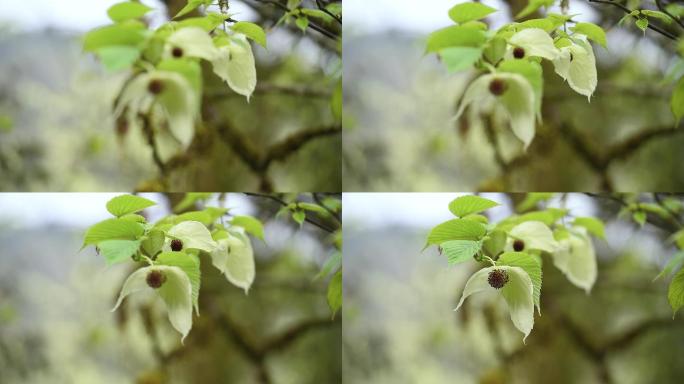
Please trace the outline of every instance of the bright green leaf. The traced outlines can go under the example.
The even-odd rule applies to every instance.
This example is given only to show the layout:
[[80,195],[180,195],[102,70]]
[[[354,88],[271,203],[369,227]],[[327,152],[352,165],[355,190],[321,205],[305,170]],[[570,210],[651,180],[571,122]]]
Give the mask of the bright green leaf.
[[479,59],[482,54],[483,48],[463,47],[449,47],[439,51],[440,56],[450,72],[459,72],[473,67],[473,66]]
[[668,299],[671,306],[673,310],[673,318],[676,313],[684,304],[684,268],[675,275],[670,284],[668,292]]
[[607,48],[607,41],[605,31],[599,26],[595,24],[586,22],[581,22],[576,24],[570,29],[576,33],[582,34],[586,36],[590,39],[600,44],[605,48]]
[[341,308],[343,300],[342,287],[343,289],[343,279],[342,270],[339,270],[334,276],[331,280],[328,286],[327,298],[328,304],[332,312],[334,317],[337,311]]
[[486,229],[484,225],[475,221],[463,219],[453,219],[438,225],[432,229],[428,237],[426,246],[436,244],[438,245],[450,240],[479,240],[486,234]]
[[478,20],[484,18],[497,10],[483,4],[474,2],[469,3],[462,3],[455,6],[451,8],[449,12],[449,16],[454,22],[459,23],[464,23],[473,20]]
[[264,241],[264,232],[263,225],[261,221],[251,216],[236,216],[231,219],[231,224],[235,226],[244,227],[245,231],[258,238]]
[[139,212],[146,208],[156,205],[154,201],[135,195],[121,195],[109,200],[106,205],[107,210],[113,215],[119,217],[128,214]]
[[265,48],[267,47],[267,41],[266,34],[262,27],[254,23],[246,22],[237,22],[231,26],[231,29],[236,32],[243,34],[249,38],[253,40]]
[[95,224],[86,231],[84,242],[84,246],[96,244],[106,240],[135,240],[141,236],[144,232],[144,228],[141,224],[127,220],[115,219],[108,219]]
[[141,3],[129,1],[127,2],[118,3],[110,7],[107,12],[108,16],[115,22],[119,22],[131,19],[135,19],[140,18],[153,9]]
[[427,52],[429,53],[438,52],[446,48],[458,46],[471,47],[477,48],[483,46],[486,40],[486,36],[484,32],[480,30],[459,26],[451,26],[434,32],[429,35],[427,41]]
[[107,261],[110,265],[128,260],[136,253],[140,246],[140,240],[106,240],[97,244],[100,253]]
[[467,261],[472,260],[474,255],[480,251],[482,244],[480,241],[464,240],[450,240],[452,241],[447,241],[440,244],[442,251],[446,256],[450,265],[452,265]]
[[449,209],[456,217],[463,217],[472,214],[481,212],[500,205],[499,203],[476,195],[468,195],[466,196],[459,197],[450,202]]
[[592,234],[600,238],[605,239],[605,232],[604,223],[599,219],[592,217],[578,217],[573,221],[573,225],[578,226],[584,227]]

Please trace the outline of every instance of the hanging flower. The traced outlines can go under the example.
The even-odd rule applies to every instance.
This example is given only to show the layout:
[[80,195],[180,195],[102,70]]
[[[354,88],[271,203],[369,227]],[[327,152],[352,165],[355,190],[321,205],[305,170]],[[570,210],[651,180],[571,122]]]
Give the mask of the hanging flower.
[[247,97],[248,102],[256,87],[257,81],[255,62],[252,50],[252,48],[245,35],[241,34],[235,34],[218,37],[215,42],[218,47],[218,52],[216,56],[212,61],[214,73],[222,79],[237,93]]
[[177,252],[188,249],[194,249],[203,251],[210,253],[217,249],[218,245],[212,238],[211,234],[204,224],[196,221],[184,221],[168,229],[163,249],[164,252],[172,251]]
[[165,304],[168,312],[168,317],[171,324],[182,336],[182,342],[188,334],[192,326],[192,288],[190,280],[183,270],[177,267],[160,265],[154,265],[139,269],[130,275],[125,282],[115,306],[112,310],[113,313],[121,304],[126,296],[133,293],[148,289],[152,289],[161,297]]
[[559,56],[560,52],[555,46],[553,40],[547,32],[538,28],[528,28],[514,34],[508,41],[509,45],[506,54],[506,59],[521,59],[529,57],[539,57],[551,60],[555,60]]
[[170,35],[167,39],[164,49],[164,56],[168,58],[173,58],[178,59],[188,57],[204,59],[208,61],[214,60],[218,53],[212,39],[206,31],[197,27],[187,27],[179,30]]
[[591,239],[584,228],[580,227],[575,227],[568,232],[568,237],[559,241],[560,245],[559,249],[553,254],[553,261],[555,266],[564,273],[570,282],[583,289],[589,294],[597,278],[598,271],[595,250]]
[[521,267],[505,266],[491,266],[493,267],[484,268],[472,275],[466,284],[460,300],[455,310],[458,310],[468,296],[476,293],[493,289],[501,293],[506,302],[509,309],[511,319],[515,327],[524,334],[523,342],[532,330],[534,323],[534,311],[533,284],[528,274]]
[[513,133],[523,142],[525,149],[529,146],[535,134],[535,98],[533,89],[529,82],[521,75],[512,73],[494,73],[481,76],[471,83],[464,95],[455,118],[458,118],[469,105],[476,109],[476,113],[491,113],[497,111],[503,112],[510,122]]
[[139,75],[126,86],[122,93],[116,109],[116,116],[121,115],[122,111],[126,110],[130,121],[140,114],[148,115],[152,112],[161,111],[169,129],[158,129],[156,137],[157,147],[163,160],[170,158],[178,152],[187,149],[193,139],[195,131],[194,126],[195,120],[198,115],[198,96],[188,81],[178,73],[167,71],[155,70]]
[[569,40],[572,44],[561,48],[559,57],[553,61],[556,73],[569,83],[571,88],[580,94],[588,97],[589,101],[595,90],[598,82],[595,58],[591,44],[586,39],[577,37]]
[[505,249],[508,252],[527,252],[531,250],[543,251],[553,253],[559,249],[559,244],[555,239],[551,230],[547,225],[539,221],[526,221],[512,228],[509,232],[509,237]]
[[211,254],[213,265],[222,272],[231,283],[243,289],[247,293],[253,282],[255,277],[255,264],[253,251],[249,237],[243,231],[237,230],[229,232],[225,232],[225,237],[217,240],[218,246]]

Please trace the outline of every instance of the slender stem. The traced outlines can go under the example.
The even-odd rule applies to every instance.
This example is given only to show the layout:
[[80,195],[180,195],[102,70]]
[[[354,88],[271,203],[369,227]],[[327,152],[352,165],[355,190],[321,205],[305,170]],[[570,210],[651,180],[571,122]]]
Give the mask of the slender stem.
[[[625,13],[630,14],[632,10],[621,4],[610,0],[588,0],[589,3],[608,4],[617,7],[624,11]],[[677,40],[677,36],[674,35],[660,28],[649,23],[648,28],[656,32],[657,32],[666,37],[673,40]]]
[[656,5],[660,11],[667,15],[668,16],[677,23],[680,27],[684,29],[684,21],[681,20],[670,13],[663,4],[661,0],[655,0]]

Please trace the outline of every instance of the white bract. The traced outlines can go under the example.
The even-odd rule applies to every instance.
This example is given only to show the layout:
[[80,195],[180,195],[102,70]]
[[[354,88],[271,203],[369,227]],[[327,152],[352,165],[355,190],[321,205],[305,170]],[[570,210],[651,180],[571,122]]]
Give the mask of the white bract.
[[584,228],[578,227],[569,232],[569,237],[559,241],[560,245],[559,249],[553,254],[553,261],[555,266],[564,273],[570,282],[583,289],[589,294],[597,278],[597,263],[596,256],[592,241]]
[[572,89],[585,96],[590,100],[597,86],[597,74],[595,58],[591,44],[584,39],[572,39],[572,45],[560,49],[561,53],[559,57],[553,61],[555,68],[555,72],[565,80],[566,80]]
[[196,249],[211,253],[219,246],[212,238],[211,234],[204,224],[196,221],[184,221],[169,229],[163,249],[166,252],[172,251],[171,246],[172,239],[177,239],[181,241],[183,249]]
[[204,59],[210,61],[215,59],[218,53],[217,49],[208,33],[203,29],[195,27],[188,27],[179,30],[170,35],[166,41],[164,52],[165,57],[191,57]]
[[[496,111],[502,111],[510,122],[513,133],[523,142],[525,149],[529,146],[535,134],[535,98],[533,89],[529,82],[521,75],[512,73],[495,73],[484,75],[473,81],[467,89],[461,102],[455,118],[459,117],[470,104],[477,114],[482,112],[489,113]],[[492,87],[498,84],[501,86],[502,93],[498,95],[492,92]]]
[[542,222],[538,221],[526,221],[516,226],[509,231],[509,238],[506,247],[506,251],[514,251],[513,246],[514,240],[522,240],[524,243],[524,251],[533,250],[537,250],[552,253],[558,250],[559,246],[558,242],[556,241],[550,228]]
[[236,92],[244,96],[249,100],[256,87],[257,81],[255,62],[251,46],[244,34],[235,34],[230,36],[218,38],[216,41],[218,47],[216,56],[212,61],[214,73],[222,79]]
[[491,266],[493,267],[484,268],[472,275],[467,282],[460,300],[455,310],[458,310],[468,296],[480,292],[488,290],[497,290],[490,285],[488,280],[490,272],[497,270],[501,270],[506,272],[508,276],[508,280],[500,290],[508,306],[511,319],[516,328],[524,334],[523,342],[532,330],[534,321],[533,285],[529,276],[522,268],[509,266]]
[[[555,60],[560,55],[559,51],[555,46],[553,40],[548,33],[541,29],[537,28],[529,28],[516,33],[509,40],[509,44],[515,47],[519,47],[524,49],[525,53],[524,57],[541,57],[550,60]],[[513,58],[513,48],[509,48],[507,52],[507,58]]]
[[194,124],[199,112],[198,96],[188,81],[181,75],[174,72],[154,70],[140,75],[131,81],[123,91],[117,105],[115,115],[120,115],[125,109],[129,120],[133,121],[140,114],[147,115],[152,111],[161,111],[168,125],[168,129],[159,129],[156,135],[157,147],[163,160],[167,159],[175,154],[188,148],[194,136],[195,130]]
[[254,255],[250,240],[242,231],[235,231],[229,233],[227,238],[218,240],[218,246],[211,254],[213,265],[222,272],[231,283],[243,289],[247,293],[253,282],[255,277],[255,266]]
[[[183,341],[192,327],[192,288],[190,280],[183,270],[177,267],[160,265],[158,266],[150,266],[139,269],[130,275],[125,282],[116,304],[112,311],[115,311],[121,304],[127,295],[147,289],[152,289],[161,297],[165,304],[168,312],[168,318],[172,325],[182,336]],[[147,280],[148,274],[154,271],[160,273],[165,277],[162,285],[158,288],[154,289],[149,286]]]

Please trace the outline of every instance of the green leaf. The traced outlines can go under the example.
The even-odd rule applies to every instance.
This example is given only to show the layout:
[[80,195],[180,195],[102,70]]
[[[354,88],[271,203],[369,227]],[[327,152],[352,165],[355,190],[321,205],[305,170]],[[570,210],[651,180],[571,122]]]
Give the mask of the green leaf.
[[331,280],[328,286],[327,298],[328,304],[332,312],[334,317],[337,311],[341,308],[343,301],[342,289],[343,285],[343,281],[342,270],[339,270],[334,276]]
[[552,6],[556,0],[529,0],[527,6],[516,15],[515,18],[518,19],[525,17],[535,12],[543,6],[546,7]]
[[497,262],[498,265],[507,265],[522,268],[529,276],[533,285],[534,303],[540,313],[540,298],[542,282],[542,269],[538,259],[529,254],[521,252],[506,252],[500,256]]
[[427,41],[427,52],[429,53],[438,52],[445,48],[457,46],[473,47],[477,48],[483,46],[486,40],[486,36],[484,32],[480,30],[461,26],[451,26],[434,32],[429,35]]
[[83,246],[85,246],[99,243],[106,240],[135,240],[141,236],[144,232],[144,228],[141,224],[127,220],[117,219],[107,219],[92,226],[86,231]]
[[164,252],[159,255],[156,260],[156,264],[179,267],[188,277],[192,287],[192,300],[196,313],[199,314],[198,300],[201,282],[200,261],[198,257],[184,252]]
[[144,26],[140,26],[136,24],[117,24],[103,27],[92,30],[84,36],[84,50],[88,52],[95,52],[103,47],[112,46],[138,46],[145,38],[145,31]]
[[95,51],[102,63],[108,71],[113,72],[128,68],[132,66],[137,61],[140,56],[140,49],[134,46],[107,46],[100,48]]
[[474,255],[476,255],[480,250],[483,244],[479,241],[465,240],[452,240],[440,244],[442,251],[446,256],[450,265],[452,265],[467,261],[472,260]]
[[292,214],[292,216],[293,220],[299,224],[301,226],[305,220],[306,218],[306,214],[304,210],[295,210]]
[[678,310],[684,305],[684,269],[678,272],[674,277],[670,284],[668,292],[668,300],[673,310],[673,318]]
[[438,245],[450,240],[479,240],[486,234],[486,229],[484,225],[475,221],[463,219],[453,219],[438,225],[432,229],[428,237],[426,246],[436,244]]
[[642,211],[636,211],[638,212],[634,212],[632,216],[634,221],[643,227],[643,226],[646,222],[647,218],[647,216],[646,212]]
[[231,225],[243,227],[245,231],[258,238],[264,241],[264,232],[263,225],[261,221],[251,216],[244,215],[242,216],[236,216],[232,218]]
[[156,205],[154,201],[135,195],[121,195],[109,200],[106,205],[107,210],[113,215],[118,217],[129,214],[138,212],[148,207]]
[[142,250],[147,256],[152,258],[158,254],[162,249],[165,239],[165,235],[163,231],[154,229],[148,232],[146,239],[142,241]]
[[600,238],[605,239],[605,232],[604,223],[599,219],[592,217],[578,217],[573,221],[573,225],[578,226],[584,227],[592,234]]
[[649,25],[649,22],[647,18],[641,18],[636,20],[636,26],[645,32]]
[[500,205],[499,203],[476,195],[468,195],[466,196],[459,197],[450,202],[449,209],[456,217],[463,217],[472,214],[481,212]]
[[680,251],[673,255],[666,265],[662,270],[654,279],[654,281],[661,278],[669,275],[672,273],[677,271],[681,269],[682,265],[684,265],[684,251]]
[[184,197],[173,209],[174,212],[178,212],[183,211],[189,208],[194,207],[197,202],[208,200],[212,197],[213,193],[207,193],[189,192],[191,193],[186,193]]
[[241,33],[245,35],[249,38],[253,40],[265,48],[267,47],[267,41],[266,34],[262,27],[254,23],[246,22],[237,22],[231,26],[231,29],[236,32]]
[[605,31],[599,26],[595,24],[586,22],[580,22],[570,29],[574,32],[585,35],[590,39],[597,42],[605,48],[607,48],[607,41]]
[[439,51],[439,54],[446,65],[449,72],[459,72],[471,68],[478,60],[482,54],[483,48],[463,47],[449,47]]
[[325,263],[322,267],[318,274],[315,276],[314,280],[318,279],[323,278],[336,271],[342,267],[342,252],[336,251]]
[[142,17],[153,9],[141,3],[129,1],[127,2],[118,3],[112,6],[108,9],[107,13],[111,20],[115,22],[119,22],[131,19],[137,19]]
[[174,72],[184,77],[192,87],[197,95],[201,95],[203,83],[202,80],[202,73],[200,64],[196,61],[191,59],[184,59],[170,59],[162,60],[157,66],[158,69],[164,71]]
[[666,14],[660,11],[644,9],[645,10],[641,10],[641,13],[649,17],[655,18],[666,23],[666,24],[670,24],[672,23],[672,19]]
[[307,17],[298,17],[295,21],[295,23],[300,30],[302,30],[302,32],[306,32],[307,29],[309,24],[309,21]]
[[531,192],[526,194],[525,199],[516,206],[516,211],[523,212],[536,208],[539,202],[546,201],[554,197],[555,193],[539,193]]
[[106,240],[97,244],[100,253],[106,260],[109,265],[125,261],[131,258],[138,250],[140,246],[140,240]]
[[127,214],[120,217],[120,219],[125,220],[141,223],[146,223],[146,221],[147,221],[145,217],[141,215],[132,213],[133,214]]
[[473,20],[478,20],[483,18],[496,11],[496,9],[490,7],[480,3],[470,2],[472,3],[465,3],[459,4],[451,8],[449,12],[449,16],[454,22],[459,23],[464,23]]
[[483,249],[488,256],[494,258],[498,255],[503,251],[506,244],[507,236],[506,232],[498,229],[493,229],[488,235],[485,239],[483,243]]
[[174,19],[181,17],[193,11],[199,7],[201,5],[206,5],[211,3],[211,1],[201,0],[188,0],[187,5],[180,10],[174,17]]
[[671,100],[671,108],[676,120],[678,125],[682,117],[684,117],[684,77],[681,77],[677,83],[673,92]]

